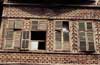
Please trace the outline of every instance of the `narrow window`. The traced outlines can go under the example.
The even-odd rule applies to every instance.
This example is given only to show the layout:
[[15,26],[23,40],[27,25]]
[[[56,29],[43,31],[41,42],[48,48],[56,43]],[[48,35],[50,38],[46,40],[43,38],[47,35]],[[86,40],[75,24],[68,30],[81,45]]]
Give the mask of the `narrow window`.
[[27,50],[29,47],[29,31],[23,31],[22,40],[21,48],[25,50]]
[[55,41],[56,39],[55,47],[57,50],[61,50],[68,51],[70,50],[69,37],[69,22],[65,21],[56,21],[56,23],[55,28],[56,26],[55,35]]
[[5,38],[5,46],[4,44],[5,49],[13,49],[13,31],[8,29],[7,31],[6,29]]
[[86,51],[86,43],[85,32],[80,32],[79,34],[80,38],[79,36],[80,40],[80,50],[82,51]]

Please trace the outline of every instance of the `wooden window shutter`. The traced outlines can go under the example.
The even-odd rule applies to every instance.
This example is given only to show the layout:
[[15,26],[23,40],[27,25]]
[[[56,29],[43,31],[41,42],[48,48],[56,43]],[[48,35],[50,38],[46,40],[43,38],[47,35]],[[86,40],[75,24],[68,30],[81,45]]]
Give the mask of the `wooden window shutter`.
[[38,21],[32,21],[32,30],[37,30],[38,28]]
[[61,39],[62,41],[61,36],[61,31],[58,31],[56,30],[55,38],[56,36],[55,40],[56,38],[55,48],[58,49],[62,49],[62,44]]
[[13,28],[18,29],[22,29],[23,27],[23,21],[19,20],[15,20],[15,24],[14,22],[15,27]]
[[20,47],[21,43],[21,31],[15,31],[14,36],[14,45],[15,49],[19,49],[21,46]]
[[46,30],[47,28],[47,21],[39,21],[38,28],[38,30]]

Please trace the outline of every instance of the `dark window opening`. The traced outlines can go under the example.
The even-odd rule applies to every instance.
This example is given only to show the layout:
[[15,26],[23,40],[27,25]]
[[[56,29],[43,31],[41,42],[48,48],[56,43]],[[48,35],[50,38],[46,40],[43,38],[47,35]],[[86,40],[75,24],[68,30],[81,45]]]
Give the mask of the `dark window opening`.
[[31,34],[31,40],[45,40],[46,38],[46,32],[42,31],[32,31]]
[[[45,31],[31,31],[31,40],[32,40],[32,46],[34,46],[32,49],[32,50],[45,50],[46,49],[46,32]],[[34,45],[35,45],[35,46]]]

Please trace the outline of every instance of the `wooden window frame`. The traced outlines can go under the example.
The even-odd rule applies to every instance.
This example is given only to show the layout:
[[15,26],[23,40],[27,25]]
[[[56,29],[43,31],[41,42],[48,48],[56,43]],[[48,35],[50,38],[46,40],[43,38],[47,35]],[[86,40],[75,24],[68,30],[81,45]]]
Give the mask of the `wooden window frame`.
[[[82,21],[84,22],[78,22],[78,29],[79,27],[79,23],[84,23],[85,25],[85,31],[82,31],[78,30],[78,35],[80,32],[84,32],[85,33],[85,37],[86,47],[86,51],[91,51],[89,49],[88,36],[87,34],[90,33],[94,34],[93,35],[93,39],[94,47],[94,51],[96,51],[96,46],[95,43],[96,45],[95,40],[94,36],[95,38],[94,33],[94,22],[87,21]],[[87,22],[92,23],[92,31],[88,31],[87,27],[87,23],[89,23]],[[79,49],[80,47],[80,38],[79,40]],[[81,49],[80,50],[81,52]]]
[[[46,43],[47,43],[47,31],[48,31],[48,22],[49,22],[48,20],[45,19],[30,19],[31,22],[31,30],[30,30],[30,33],[31,31],[45,31],[46,32],[46,39],[45,39],[45,44],[46,44],[45,47],[48,47],[46,46],[47,44]],[[38,29],[39,28],[38,26],[39,26],[39,22],[41,22],[41,21],[45,21],[47,26],[46,25],[47,29],[43,30]],[[37,21],[38,22],[38,24],[37,24],[37,30],[32,30],[32,23],[33,21]],[[39,50],[39,49],[38,50],[32,50],[32,51],[46,51],[47,48],[45,50]],[[31,43],[32,40],[31,40],[31,34],[30,34],[30,42],[29,43]],[[35,41],[38,41],[38,40],[35,40]],[[29,47],[29,49],[32,47]],[[30,45],[29,45],[30,46]]]
[[[31,22],[31,31],[47,31],[47,30],[48,29],[48,20],[43,19],[45,20],[38,19],[40,20],[36,19],[32,19],[30,20]],[[42,22],[42,21],[46,22],[47,26],[46,26],[47,29],[46,29],[44,30],[40,30],[39,27],[40,22]],[[37,21],[38,22],[37,26],[37,30],[32,30],[32,23],[33,21]]]
[[[5,36],[4,40],[4,49],[14,49],[14,41],[13,43],[14,39],[14,32],[15,31],[9,30],[13,32],[13,39],[8,39],[7,40]],[[6,41],[9,40],[11,41],[12,40],[12,47],[10,48],[6,48],[6,43],[7,45]],[[7,33],[4,33],[5,34],[7,35]],[[7,30],[5,31],[7,32]]]
[[[12,30],[13,31],[13,35],[12,44],[12,48],[7,48],[5,47],[6,45],[6,38],[4,38],[4,47],[3,48],[9,50],[7,49],[11,50],[9,49],[13,50],[15,46],[14,47],[15,43],[14,41],[15,41],[14,37],[15,39],[15,32],[17,31],[14,30],[15,26],[15,22],[16,20],[23,21],[23,19],[5,19],[7,20],[6,23],[7,23],[5,29],[5,33],[3,34],[5,34],[7,30]],[[10,24],[8,23],[13,22],[12,26],[13,24],[13,27],[9,28],[9,26]],[[20,31],[22,30],[17,30]]]
[[63,43],[64,45],[63,41],[64,43],[63,36],[63,29],[62,28],[58,28],[56,29],[56,23],[57,21],[62,22],[62,26],[63,28],[63,23],[64,21],[69,23],[69,33],[68,31],[69,35],[69,43],[70,47],[71,47],[71,43],[70,36],[71,38],[70,33],[70,28],[71,24],[69,20],[54,20],[55,24],[55,29],[54,40],[55,40],[54,43],[56,43],[56,30],[60,31],[61,31],[61,43],[62,47],[61,45],[62,48],[60,49],[56,49],[56,44],[52,45],[54,46],[54,50],[57,51],[63,51],[70,52],[71,50],[71,48],[69,50],[67,50],[63,49]]

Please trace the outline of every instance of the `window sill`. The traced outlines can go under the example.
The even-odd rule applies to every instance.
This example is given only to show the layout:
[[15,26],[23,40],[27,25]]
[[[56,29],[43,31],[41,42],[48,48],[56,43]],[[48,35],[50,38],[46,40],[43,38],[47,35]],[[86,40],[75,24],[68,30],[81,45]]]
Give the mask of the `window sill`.
[[64,54],[68,55],[66,54],[71,55],[69,54],[74,55],[100,55],[100,53],[91,53],[79,52],[63,52],[59,51],[61,52],[51,51],[40,50],[36,51],[19,51],[15,50],[17,51],[13,50],[0,50],[0,53],[28,53],[41,54]]

